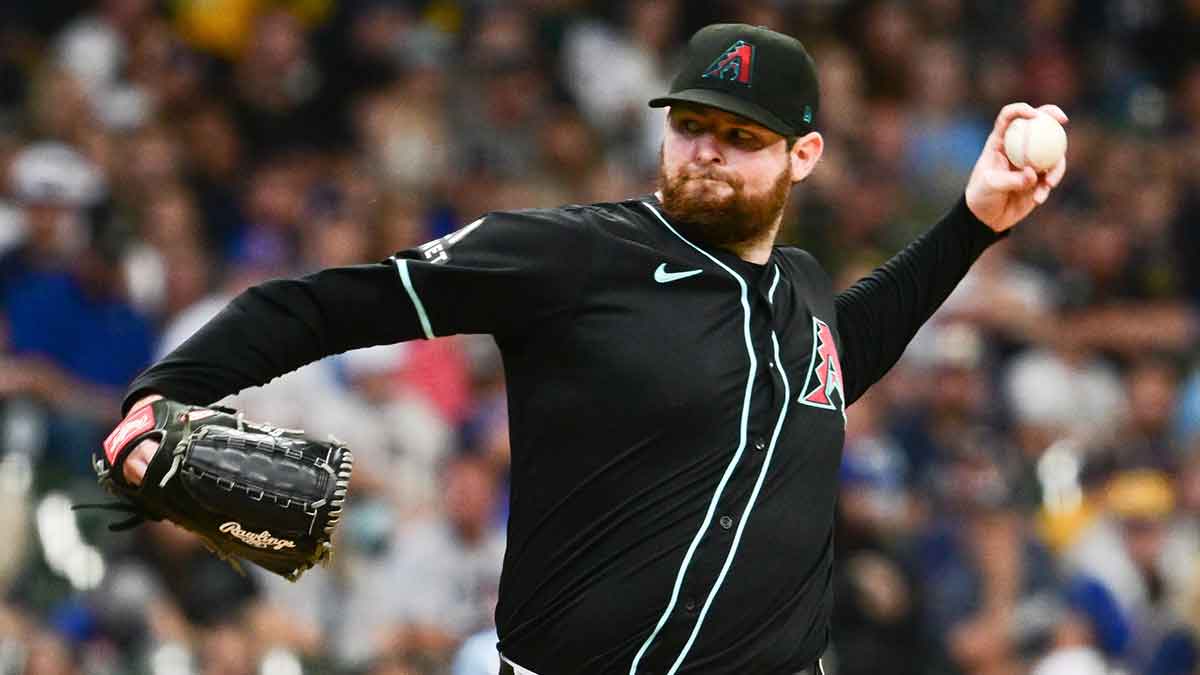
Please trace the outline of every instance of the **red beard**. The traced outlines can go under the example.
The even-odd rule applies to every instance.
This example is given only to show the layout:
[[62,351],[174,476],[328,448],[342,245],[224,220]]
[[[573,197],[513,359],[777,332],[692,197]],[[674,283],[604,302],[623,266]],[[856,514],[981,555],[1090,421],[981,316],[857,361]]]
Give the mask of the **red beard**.
[[[743,180],[717,167],[697,170],[685,167],[679,175],[669,178],[666,174],[660,148],[658,186],[664,211],[671,217],[673,223],[689,236],[712,246],[723,247],[760,240],[769,233],[786,205],[792,183],[788,170],[782,171],[769,191],[759,196],[746,195]],[[719,196],[720,187],[704,183],[701,178],[725,183],[733,193]]]

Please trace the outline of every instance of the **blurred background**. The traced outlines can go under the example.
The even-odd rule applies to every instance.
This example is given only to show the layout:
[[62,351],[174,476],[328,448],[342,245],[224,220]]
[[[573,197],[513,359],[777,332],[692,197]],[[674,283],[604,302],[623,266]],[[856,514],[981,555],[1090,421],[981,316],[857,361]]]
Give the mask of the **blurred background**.
[[490,337],[450,338],[360,351],[325,360],[230,401],[254,417],[344,438],[361,460],[336,562],[293,585],[255,573],[242,577],[171,526],[155,524],[111,535],[108,513],[70,511],[71,504],[103,501],[88,460],[116,419],[124,385],[250,283],[383,257],[447,233],[490,210],[618,199],[651,191],[663,113],[644,104],[666,88],[679,47],[696,28],[718,19],[766,25],[801,37],[816,56],[824,93],[819,123],[829,147],[815,174],[793,192],[783,238],[813,251],[844,287],[884,260],[953,204],[998,110],[1005,102],[1057,103],[1071,116],[1068,178],[1046,205],[982,258],[891,374],[850,410],[840,507],[834,641],[824,663],[834,674],[1196,674],[1200,620],[1200,323],[1200,3],[1195,0],[736,0],[512,0],[3,0],[0,20],[0,673],[39,675],[495,674],[492,611],[503,548],[508,451],[502,370]]

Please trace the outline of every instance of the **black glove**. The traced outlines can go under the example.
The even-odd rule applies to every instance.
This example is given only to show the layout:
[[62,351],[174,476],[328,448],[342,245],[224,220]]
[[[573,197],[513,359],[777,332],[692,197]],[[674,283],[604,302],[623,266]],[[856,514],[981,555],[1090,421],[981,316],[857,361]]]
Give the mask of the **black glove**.
[[[103,454],[92,461],[104,488],[126,501],[114,507],[135,514],[132,518],[109,528],[117,530],[135,526],[146,519],[169,520],[197,534],[209,549],[238,568],[238,559],[246,559],[293,581],[315,564],[327,562],[332,554],[331,534],[340,517],[352,469],[352,453],[337,440],[319,441],[305,437],[304,432],[245,421],[240,413],[228,408],[191,406],[161,399],[132,411],[104,442]],[[139,487],[129,484],[122,475],[122,465],[129,452],[146,438],[160,442]]]

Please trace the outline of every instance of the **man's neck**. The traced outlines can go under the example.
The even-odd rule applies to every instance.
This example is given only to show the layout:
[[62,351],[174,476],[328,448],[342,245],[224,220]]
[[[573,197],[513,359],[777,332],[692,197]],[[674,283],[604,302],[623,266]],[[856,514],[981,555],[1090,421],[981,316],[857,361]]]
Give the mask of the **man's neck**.
[[733,243],[723,247],[744,260],[755,264],[764,265],[768,263],[781,222],[782,213],[776,220],[767,234],[753,241]]

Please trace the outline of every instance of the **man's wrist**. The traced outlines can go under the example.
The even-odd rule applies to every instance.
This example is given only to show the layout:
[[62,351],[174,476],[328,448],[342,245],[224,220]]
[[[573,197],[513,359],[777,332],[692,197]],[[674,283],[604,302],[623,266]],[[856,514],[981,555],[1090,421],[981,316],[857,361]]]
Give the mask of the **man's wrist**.
[[157,400],[164,399],[162,395],[155,393],[141,392],[142,395],[131,405],[128,408],[124,413],[127,414]]
[[970,205],[965,194],[950,211],[949,217],[959,223],[958,227],[963,227],[975,237],[981,239],[984,243],[984,247],[1005,238],[1009,235],[1012,228],[998,230],[979,218]]

